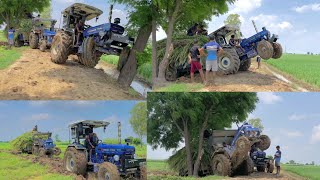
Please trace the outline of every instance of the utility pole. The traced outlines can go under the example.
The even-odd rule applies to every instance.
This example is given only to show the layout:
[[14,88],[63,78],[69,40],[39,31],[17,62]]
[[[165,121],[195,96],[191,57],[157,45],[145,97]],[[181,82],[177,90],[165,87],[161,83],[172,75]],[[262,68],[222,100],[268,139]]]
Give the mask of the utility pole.
[[112,23],[112,17],[113,9],[113,5],[110,5],[109,19],[109,23]]
[[121,143],[121,122],[118,122],[118,141],[120,145]]

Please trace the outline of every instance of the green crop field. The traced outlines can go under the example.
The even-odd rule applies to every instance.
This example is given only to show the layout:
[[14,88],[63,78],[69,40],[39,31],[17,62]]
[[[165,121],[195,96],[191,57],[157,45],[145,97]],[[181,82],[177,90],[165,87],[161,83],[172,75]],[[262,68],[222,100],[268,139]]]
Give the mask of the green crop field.
[[7,40],[3,31],[1,29],[0,31],[0,42],[6,42]]
[[266,63],[271,65],[277,69],[288,74],[289,75],[299,80],[301,80],[307,83],[315,86],[320,87],[320,55],[310,55],[288,54],[284,54],[281,59],[274,60],[270,60],[266,61]]
[[320,166],[302,165],[282,165],[282,168],[286,171],[302,176],[311,180],[319,180],[320,178]]
[[[147,160],[148,179],[149,180],[159,180],[163,179],[174,180],[195,180],[200,178],[186,177],[181,177],[176,174],[178,173],[173,172],[169,167],[166,161],[158,160]],[[213,176],[208,176],[200,179],[203,180],[214,180],[229,179],[225,177]]]
[[0,70],[8,67],[12,64],[18,59],[21,57],[22,53],[22,52],[25,48],[26,47],[18,48],[14,48],[14,47],[10,50],[6,50],[6,48],[2,46],[0,46]]

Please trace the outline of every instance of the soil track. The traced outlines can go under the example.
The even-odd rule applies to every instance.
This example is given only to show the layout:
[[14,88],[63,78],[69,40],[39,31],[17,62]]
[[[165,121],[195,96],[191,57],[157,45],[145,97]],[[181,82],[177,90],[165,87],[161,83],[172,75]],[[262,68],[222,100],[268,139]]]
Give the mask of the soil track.
[[[99,70],[85,67],[73,61],[68,60],[65,65],[58,65],[51,62],[49,52],[42,52],[38,50],[28,49],[23,52],[23,56],[12,65],[6,69],[0,71],[0,99],[5,100],[48,100],[52,99],[59,100],[123,100],[142,99],[142,97],[129,94],[128,90],[123,90],[116,81],[116,80],[104,73],[103,70]],[[69,59],[73,58],[71,55]]]
[[293,173],[284,172],[282,171],[280,176],[276,176],[274,173],[272,174],[269,173],[255,172],[249,176],[242,176],[231,178],[233,180],[243,180],[250,179],[255,180],[253,179],[260,180],[267,180],[271,179],[286,180],[305,180],[306,178],[301,177],[297,175],[291,174]]
[[[303,89],[309,90],[309,87],[305,87],[304,85],[295,83],[286,82],[276,77],[270,70],[270,68],[267,68],[265,64],[262,65],[262,68],[256,70],[256,63],[253,63],[250,68],[248,72],[238,72],[237,74],[224,76],[219,75],[214,81],[209,83],[207,86],[200,90],[204,92],[297,92]],[[185,77],[181,77],[177,82],[189,83],[190,79]],[[198,74],[194,80],[199,83],[201,82],[200,76]]]

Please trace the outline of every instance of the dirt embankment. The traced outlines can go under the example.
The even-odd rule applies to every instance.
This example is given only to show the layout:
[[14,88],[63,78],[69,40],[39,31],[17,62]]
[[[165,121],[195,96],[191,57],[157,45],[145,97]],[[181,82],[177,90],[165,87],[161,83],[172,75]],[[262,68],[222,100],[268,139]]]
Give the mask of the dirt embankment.
[[[239,72],[233,75],[220,75],[215,78],[214,81],[209,82],[207,86],[200,90],[204,92],[297,92],[303,89],[309,90],[309,87],[306,87],[301,84],[294,83],[285,81],[280,79],[273,74],[270,70],[271,69],[264,66],[264,65],[259,69],[257,69],[256,63],[253,63],[248,71],[244,72]],[[187,77],[182,77],[176,82],[181,83],[189,83],[191,78]],[[200,76],[196,75],[195,81],[199,83],[201,82]]]
[[[5,100],[49,100],[53,99],[58,100],[124,100],[143,99],[142,97],[132,94],[120,87],[116,80],[106,74],[101,70],[85,67],[71,60],[68,60],[66,64],[62,65],[55,64],[50,61],[50,52],[42,52],[38,50],[28,49],[23,52],[23,56],[12,65],[6,69],[0,71],[0,99]],[[72,60],[72,55],[68,58]]]

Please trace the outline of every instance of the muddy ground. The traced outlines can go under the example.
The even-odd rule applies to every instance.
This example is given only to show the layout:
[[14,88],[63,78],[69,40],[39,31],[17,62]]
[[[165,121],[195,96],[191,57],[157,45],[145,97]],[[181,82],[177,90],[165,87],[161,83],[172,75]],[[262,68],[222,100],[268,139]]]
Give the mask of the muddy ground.
[[[284,75],[279,72],[275,72],[271,67],[266,64],[262,64],[262,67],[259,69],[256,68],[257,64],[253,62],[249,70],[250,71],[243,72],[239,72],[233,75],[218,75],[214,80],[210,82],[202,89],[199,91],[206,92],[291,92],[310,91],[314,91],[315,89],[309,85],[305,84],[306,83],[299,82],[292,78]],[[190,79],[187,75],[186,77],[181,77],[176,83],[190,83]],[[198,73],[195,79],[196,83],[201,83],[201,79]],[[282,76],[284,76],[285,80],[282,79],[274,75],[274,73],[278,73]],[[289,79],[289,82],[284,81]]]
[[42,52],[38,50],[30,49],[26,49],[23,53],[22,57],[9,67],[3,70],[0,70],[0,99],[5,100],[75,100],[122,100],[143,99],[141,96],[131,93],[127,90],[122,89],[114,78],[110,77],[101,70],[85,67],[75,62],[76,58],[70,56],[66,64],[60,65],[52,63],[50,59],[50,52]]

